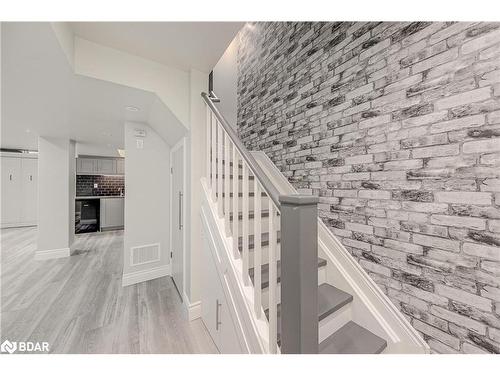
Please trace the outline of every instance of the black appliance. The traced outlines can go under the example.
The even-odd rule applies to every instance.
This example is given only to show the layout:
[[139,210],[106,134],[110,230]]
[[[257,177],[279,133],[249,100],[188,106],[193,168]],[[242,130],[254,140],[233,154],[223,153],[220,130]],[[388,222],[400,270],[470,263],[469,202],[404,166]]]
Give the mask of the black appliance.
[[95,232],[99,231],[100,205],[100,199],[77,199],[75,202],[75,233],[82,233]]

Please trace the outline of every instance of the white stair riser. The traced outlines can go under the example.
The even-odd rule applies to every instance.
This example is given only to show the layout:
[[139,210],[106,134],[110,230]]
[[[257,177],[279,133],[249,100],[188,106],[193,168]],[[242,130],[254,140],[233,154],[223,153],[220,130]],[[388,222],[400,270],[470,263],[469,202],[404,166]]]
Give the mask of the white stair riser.
[[[269,306],[269,290],[270,289],[266,288],[262,290],[262,305],[265,311]],[[318,270],[318,286],[326,282],[326,266],[324,266],[320,268]],[[280,283],[278,283],[277,294],[277,300],[278,304],[281,301],[280,296]]]
[[[261,220],[261,229],[262,227],[261,233],[268,232],[269,230],[269,218],[267,217],[262,217]],[[248,232],[248,234],[253,234],[255,233],[254,229],[255,229],[254,221],[253,219],[249,219]],[[239,219],[238,230],[238,236],[242,236],[243,225],[243,221]],[[275,220],[276,224],[276,229],[279,230],[280,228],[280,217],[277,216]],[[230,232],[232,233],[232,221],[231,224],[231,228]]]
[[[254,190],[254,182],[253,180],[249,180],[248,187],[248,192],[253,192]],[[240,193],[242,192],[243,182],[242,184],[242,179],[239,179],[238,188],[238,193]],[[229,190],[232,194],[233,190],[233,179],[230,179],[230,188]],[[224,193],[224,181],[223,179],[222,186],[222,190]],[[211,186],[210,183],[209,186]]]
[[[269,261],[269,248],[268,246],[264,246],[263,248],[262,246],[262,264],[267,264]],[[254,254],[253,250],[249,250],[249,267],[252,268],[254,267]],[[277,260],[281,260],[281,253],[280,249],[281,249],[280,245],[278,242],[276,250]]]
[[330,336],[347,323],[352,320],[352,310],[351,303],[349,303],[344,306],[319,322],[319,341],[320,343],[324,340]]

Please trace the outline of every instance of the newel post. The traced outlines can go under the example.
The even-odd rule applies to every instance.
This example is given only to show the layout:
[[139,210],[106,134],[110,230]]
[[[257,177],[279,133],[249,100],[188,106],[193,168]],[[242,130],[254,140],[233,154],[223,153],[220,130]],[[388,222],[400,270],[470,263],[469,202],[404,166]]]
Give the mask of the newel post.
[[281,212],[281,352],[285,354],[293,354],[304,353],[313,354],[318,352],[318,243],[317,210],[318,197],[303,195],[280,196]]

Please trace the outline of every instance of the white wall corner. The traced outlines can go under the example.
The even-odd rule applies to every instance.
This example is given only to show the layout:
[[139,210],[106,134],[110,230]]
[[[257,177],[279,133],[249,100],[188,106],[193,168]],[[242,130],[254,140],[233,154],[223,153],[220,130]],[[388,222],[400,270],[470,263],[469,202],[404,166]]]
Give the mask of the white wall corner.
[[162,277],[169,276],[171,275],[171,271],[170,264],[166,264],[168,265],[164,265],[148,269],[134,272],[123,273],[122,280],[122,285],[123,287],[143,282],[151,280]]
[[35,260],[43,260],[56,259],[65,257],[69,257],[71,254],[70,248],[62,248],[60,249],[44,250],[36,251],[35,254]]
[[72,69],[74,69],[74,35],[73,31],[69,22],[50,22],[51,26],[58,41],[66,57],[68,62]]
[[191,303],[189,299],[186,294],[185,292],[183,295],[183,308],[184,318],[188,321],[192,321],[201,318],[202,312],[201,305],[201,301],[198,301]]

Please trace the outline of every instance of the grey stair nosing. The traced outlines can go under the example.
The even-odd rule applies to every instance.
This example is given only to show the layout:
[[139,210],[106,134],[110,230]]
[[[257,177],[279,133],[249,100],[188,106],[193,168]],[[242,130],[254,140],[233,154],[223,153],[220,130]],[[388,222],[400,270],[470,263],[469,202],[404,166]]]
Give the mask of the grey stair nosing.
[[320,321],[332,314],[353,301],[353,296],[350,294],[327,283],[324,283],[319,286],[318,291],[318,307],[319,321]]
[[349,322],[319,344],[319,354],[380,354],[387,346],[387,341],[361,326],[350,320]]
[[[321,321],[330,315],[334,313],[353,301],[353,296],[327,283],[322,283],[318,288],[318,321]],[[278,317],[280,317],[281,309],[281,303],[277,303],[277,309]],[[328,305],[326,308],[322,309],[320,305],[323,301]],[[269,308],[265,310],[266,317],[268,318]],[[332,293],[337,295],[336,298],[331,298],[330,296]]]
[[[261,265],[261,289],[266,289],[269,285],[269,263]],[[277,283],[281,282],[280,281],[281,275],[281,261],[277,259]],[[327,262],[325,259],[318,257],[318,269],[326,266]],[[249,276],[253,284],[254,280],[255,268],[253,267],[248,270]]]

